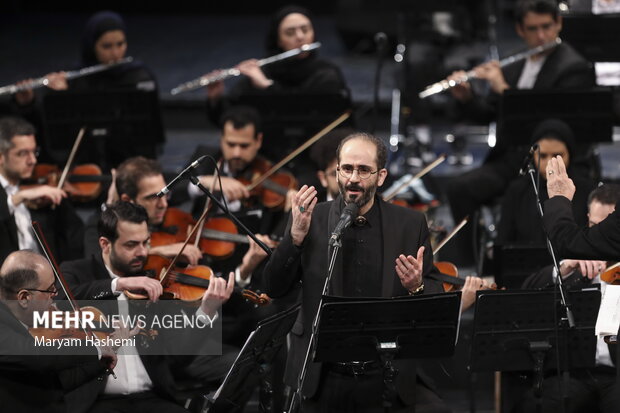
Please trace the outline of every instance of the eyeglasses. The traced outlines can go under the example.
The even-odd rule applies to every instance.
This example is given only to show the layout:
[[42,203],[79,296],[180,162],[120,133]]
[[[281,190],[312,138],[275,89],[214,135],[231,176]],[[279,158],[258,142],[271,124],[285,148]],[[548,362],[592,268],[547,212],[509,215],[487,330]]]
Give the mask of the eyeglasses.
[[21,290],[32,291],[37,291],[42,293],[46,293],[52,295],[56,295],[58,292],[58,290],[55,285],[54,285],[49,288],[45,290],[29,288],[24,288]]
[[25,149],[17,151],[14,155],[19,158],[24,158],[32,154],[35,158],[39,156],[40,152],[40,148],[38,147],[33,150],[29,150]]
[[354,172],[357,171],[359,179],[368,179],[371,175],[376,174],[378,170],[373,171],[369,166],[361,165],[357,168],[355,168],[351,165],[344,165],[337,167],[337,170],[343,178],[351,178]]

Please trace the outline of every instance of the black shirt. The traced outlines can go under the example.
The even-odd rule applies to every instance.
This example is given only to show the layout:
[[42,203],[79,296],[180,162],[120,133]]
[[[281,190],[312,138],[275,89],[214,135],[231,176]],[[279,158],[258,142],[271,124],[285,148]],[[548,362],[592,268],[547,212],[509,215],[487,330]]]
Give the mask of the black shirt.
[[380,209],[376,201],[369,211],[364,215],[365,221],[360,219],[356,220],[353,225],[344,232],[342,241],[343,289],[345,296],[360,297],[375,297],[381,295],[382,284],[383,241]]

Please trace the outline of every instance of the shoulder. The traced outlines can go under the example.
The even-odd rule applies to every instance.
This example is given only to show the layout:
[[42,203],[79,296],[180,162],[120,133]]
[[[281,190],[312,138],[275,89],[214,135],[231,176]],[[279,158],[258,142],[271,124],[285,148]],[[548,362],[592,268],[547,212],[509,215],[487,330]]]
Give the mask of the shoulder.
[[549,55],[549,60],[556,60],[560,62],[567,67],[580,66],[589,67],[589,62],[574,49],[570,44],[564,42],[558,46],[554,52]]
[[60,266],[61,270],[68,272],[73,272],[82,271],[86,269],[90,270],[96,268],[97,264],[97,261],[94,255],[90,257],[74,260],[66,261],[62,262]]
[[385,217],[393,217],[399,220],[412,221],[417,223],[421,222],[425,222],[425,218],[424,214],[418,211],[413,210],[413,209],[397,205],[381,200],[379,200],[382,213]]

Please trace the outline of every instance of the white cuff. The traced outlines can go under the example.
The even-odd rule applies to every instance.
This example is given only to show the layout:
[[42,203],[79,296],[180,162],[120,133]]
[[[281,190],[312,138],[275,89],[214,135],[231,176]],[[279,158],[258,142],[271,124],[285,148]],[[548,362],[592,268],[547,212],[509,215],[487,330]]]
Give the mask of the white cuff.
[[235,282],[238,286],[243,288],[250,284],[252,278],[252,274],[248,274],[250,275],[245,279],[241,278],[240,269],[239,265],[235,270]]

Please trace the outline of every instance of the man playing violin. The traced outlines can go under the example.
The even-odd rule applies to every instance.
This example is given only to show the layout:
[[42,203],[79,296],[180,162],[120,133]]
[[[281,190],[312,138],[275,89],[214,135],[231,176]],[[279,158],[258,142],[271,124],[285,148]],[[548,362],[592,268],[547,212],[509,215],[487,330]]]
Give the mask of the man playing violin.
[[[570,411],[612,411],[617,408],[619,402],[618,395],[614,390],[614,384],[616,380],[615,366],[617,362],[614,348],[605,343],[602,338],[598,338],[596,353],[596,366],[592,369],[582,369],[571,371],[569,387],[569,401]],[[604,260],[562,259],[560,263],[560,273],[566,287],[571,288],[575,287],[579,288],[584,287],[592,283],[600,283],[602,292],[608,287],[602,274],[608,264]],[[613,184],[605,184],[591,191],[589,196],[588,209],[588,227],[591,228],[601,222],[614,212],[616,205],[620,199],[620,186]],[[562,397],[557,392],[560,378],[554,376],[546,377],[543,387],[543,411],[556,411],[561,409]],[[523,284],[523,288],[544,288],[553,287],[557,276],[555,268],[549,266],[530,276]],[[519,412],[536,411],[536,400],[531,392],[527,392],[525,397],[521,397],[514,411]]]
[[[316,188],[304,185],[293,199],[292,215],[283,238],[262,271],[269,296],[279,297],[301,282],[302,294],[302,312],[291,333],[291,343],[285,381],[294,388],[309,344],[312,322],[316,313],[328,266],[328,240],[345,206],[354,202],[360,209],[355,224],[343,232],[341,256],[335,266],[330,291],[331,295],[357,297],[395,297],[422,293],[443,292],[440,282],[427,277],[432,270],[432,253],[426,220],[421,213],[384,202],[376,194],[377,188],[383,184],[387,174],[385,167],[387,149],[382,141],[369,134],[355,133],[344,139],[338,149],[338,183],[341,194],[333,201],[318,204]],[[368,360],[355,363],[310,363],[302,395],[306,398],[303,402],[303,411],[326,411],[349,410],[382,411],[383,378],[379,364]],[[410,360],[396,361],[398,373],[395,385],[398,396],[393,405],[394,411],[411,411],[413,404],[418,411],[444,412],[450,410],[421,377],[416,375],[416,363]]]
[[[108,192],[108,198],[102,209],[120,200],[134,203],[144,207],[148,215],[148,224],[151,232],[161,231],[174,234],[177,229],[164,227],[163,225],[166,215],[169,210],[167,197],[158,198],[155,194],[166,185],[161,167],[157,161],[141,157],[134,157],[126,160],[114,171],[114,183]],[[85,240],[87,256],[99,253],[99,245],[96,227],[98,215],[91,217],[87,228]],[[156,255],[166,258],[172,258],[179,252],[183,243],[177,241],[161,245],[153,246],[149,249],[149,254]],[[202,257],[201,251],[191,243],[184,248],[181,259],[195,266]],[[184,238],[187,234],[179,234],[180,239]]]
[[60,349],[37,346],[28,330],[33,324],[33,312],[38,311],[48,311],[57,292],[54,275],[51,266],[43,256],[28,250],[12,252],[4,261],[0,273],[0,396],[3,410],[20,413],[82,411],[89,406],[87,398],[72,398],[69,392],[80,391],[84,396],[96,382],[95,378],[104,376],[106,368],[114,368],[117,360],[116,354],[108,347],[92,348],[92,355],[74,355],[74,350],[67,346]]
[[[150,236],[147,224],[148,218],[145,208],[133,203],[120,201],[103,211],[99,223],[101,255],[79,260],[64,262],[60,267],[77,300],[127,300],[124,291],[141,291],[146,293],[150,301],[157,301],[163,293],[161,282],[144,274]],[[191,359],[191,365],[181,367],[171,358],[124,354],[119,360],[116,372],[118,379],[109,379],[101,389],[100,397],[94,406],[93,412],[104,412],[114,408],[124,412],[132,406],[168,412],[186,411],[173,402],[178,376],[194,375],[191,379],[210,382],[222,379],[234,358],[234,353],[223,356],[198,356]],[[234,284],[233,273],[228,279],[212,277],[208,288],[204,294],[198,311],[213,318],[222,304],[230,297]]]
[[10,252],[22,249],[31,249],[37,251],[38,247],[31,232],[30,225],[32,220],[39,221],[53,251],[59,260],[80,258],[83,253],[82,239],[84,230],[83,223],[66,198],[67,194],[64,190],[44,184],[26,188],[22,183],[32,177],[37,160],[38,151],[34,127],[23,119],[15,117],[4,117],[0,121],[0,263]]

